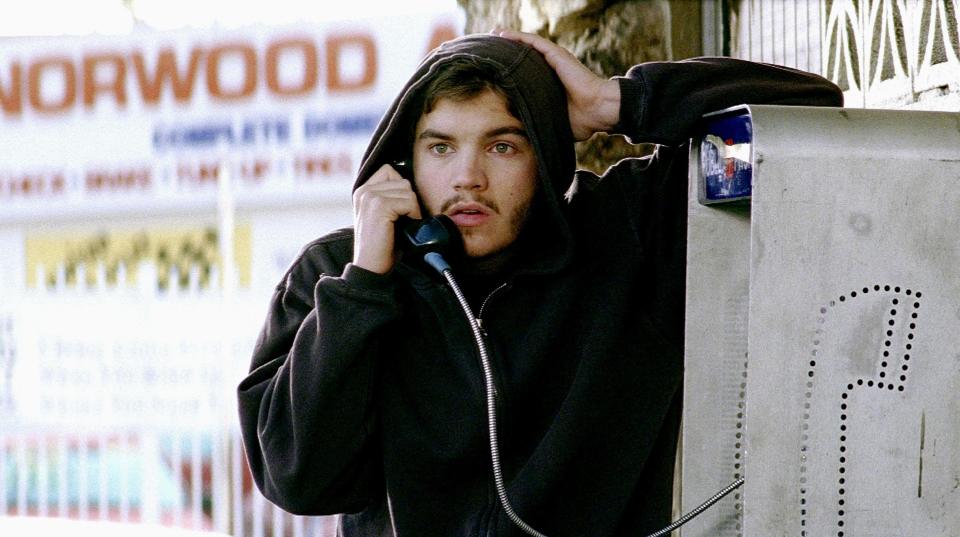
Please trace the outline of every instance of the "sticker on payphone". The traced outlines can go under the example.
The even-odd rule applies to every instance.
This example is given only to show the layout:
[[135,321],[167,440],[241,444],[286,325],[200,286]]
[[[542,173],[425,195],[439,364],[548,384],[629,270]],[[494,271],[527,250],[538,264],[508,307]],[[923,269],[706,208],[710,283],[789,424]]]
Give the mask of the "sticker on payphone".
[[750,200],[753,174],[751,149],[752,133],[752,124],[748,112],[743,114],[708,119],[701,139],[699,153],[701,184],[699,190],[701,203],[708,204]]

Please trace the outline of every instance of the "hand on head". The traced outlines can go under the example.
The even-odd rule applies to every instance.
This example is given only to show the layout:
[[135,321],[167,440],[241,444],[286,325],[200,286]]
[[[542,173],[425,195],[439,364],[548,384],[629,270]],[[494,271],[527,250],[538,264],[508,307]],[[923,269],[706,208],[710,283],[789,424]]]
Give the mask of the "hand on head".
[[595,74],[578,60],[572,53],[547,39],[535,34],[497,29],[492,34],[528,44],[543,55],[547,62],[554,70],[566,89],[571,127],[576,140],[585,140],[597,132],[608,132],[619,122],[620,94],[619,83],[613,79],[605,79]]

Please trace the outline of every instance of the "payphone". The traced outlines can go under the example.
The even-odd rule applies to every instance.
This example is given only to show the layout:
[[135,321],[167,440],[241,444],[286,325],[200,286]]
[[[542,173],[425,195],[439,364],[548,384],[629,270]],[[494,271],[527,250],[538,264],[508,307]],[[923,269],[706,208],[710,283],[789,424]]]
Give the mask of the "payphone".
[[683,537],[711,537],[960,535],[960,113],[769,106],[740,106],[705,116],[703,129],[691,144],[688,249],[685,402],[682,443],[681,510],[685,511],[737,479],[745,485],[682,528]]

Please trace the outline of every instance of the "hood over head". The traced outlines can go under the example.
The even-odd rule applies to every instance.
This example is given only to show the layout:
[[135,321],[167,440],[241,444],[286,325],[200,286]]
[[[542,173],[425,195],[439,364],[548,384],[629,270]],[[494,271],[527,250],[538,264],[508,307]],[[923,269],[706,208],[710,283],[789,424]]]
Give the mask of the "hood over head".
[[422,107],[422,91],[432,80],[443,65],[455,58],[468,57],[486,64],[496,73],[496,82],[507,95],[525,128],[536,156],[540,183],[540,199],[547,207],[548,223],[541,214],[536,228],[550,229],[554,240],[547,241],[549,252],[540,252],[548,257],[537,264],[541,270],[568,259],[572,245],[570,231],[563,216],[564,196],[574,177],[575,163],[574,141],[569,122],[565,89],[559,79],[540,53],[528,45],[489,34],[475,34],[448,41],[433,51],[423,60],[381,120],[364,155],[354,189],[363,184],[384,164],[408,160],[412,150],[413,127],[419,119]]

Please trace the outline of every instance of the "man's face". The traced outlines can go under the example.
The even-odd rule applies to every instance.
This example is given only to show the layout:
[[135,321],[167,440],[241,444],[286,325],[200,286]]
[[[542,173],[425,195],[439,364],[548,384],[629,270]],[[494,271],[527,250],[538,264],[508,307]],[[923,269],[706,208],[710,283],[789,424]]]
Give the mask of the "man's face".
[[504,98],[491,90],[487,90],[466,101],[439,99],[431,111],[421,116],[417,123],[413,151],[414,177],[420,200],[431,215],[446,214],[456,223],[462,234],[467,255],[476,258],[496,253],[511,244],[518,237],[533,199],[538,184],[536,158],[521,122],[510,114]]

